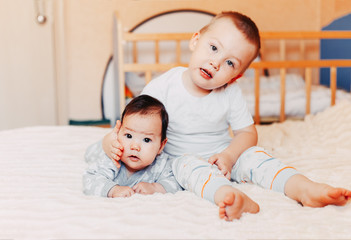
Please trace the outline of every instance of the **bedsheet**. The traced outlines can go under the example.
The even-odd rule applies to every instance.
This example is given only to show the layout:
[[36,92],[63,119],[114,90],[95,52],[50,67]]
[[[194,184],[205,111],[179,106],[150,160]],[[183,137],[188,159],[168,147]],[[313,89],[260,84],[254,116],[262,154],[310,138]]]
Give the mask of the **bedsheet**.
[[[39,126],[33,127],[0,131],[0,239],[279,239],[351,239],[351,204],[341,207],[329,206],[322,208],[303,207],[282,194],[263,189],[249,184],[233,184],[259,203],[261,211],[257,214],[244,214],[241,219],[227,222],[218,218],[218,208],[209,202],[185,191],[174,194],[134,195],[129,198],[118,198],[114,199],[86,196],[82,192],[82,174],[87,166],[82,157],[87,146],[102,137],[109,129],[93,127],[63,126]],[[287,163],[292,165],[312,179],[340,187],[351,188],[351,102],[342,102],[314,116],[307,116],[304,121],[288,121],[267,126],[257,126],[259,134],[259,144]]]

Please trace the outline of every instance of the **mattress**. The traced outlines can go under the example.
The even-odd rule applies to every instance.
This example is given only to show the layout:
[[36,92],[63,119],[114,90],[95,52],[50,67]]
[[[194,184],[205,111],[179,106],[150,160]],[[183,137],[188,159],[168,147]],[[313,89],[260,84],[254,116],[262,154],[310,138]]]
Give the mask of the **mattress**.
[[[65,126],[37,126],[0,132],[0,239],[279,239],[351,239],[351,204],[342,207],[330,206],[319,208],[303,207],[296,202],[279,193],[248,184],[232,184],[248,195],[260,205],[260,212],[256,214],[244,214],[241,219],[229,222],[219,219],[217,206],[186,191],[173,194],[134,195],[129,198],[106,198],[86,196],[82,193],[82,174],[87,166],[83,157],[86,147],[106,134],[109,129],[93,127]],[[293,166],[313,180],[351,189],[351,102],[342,102],[316,115],[307,116],[304,121],[290,121],[264,126],[257,126],[259,135],[259,145],[264,147],[284,162]]]

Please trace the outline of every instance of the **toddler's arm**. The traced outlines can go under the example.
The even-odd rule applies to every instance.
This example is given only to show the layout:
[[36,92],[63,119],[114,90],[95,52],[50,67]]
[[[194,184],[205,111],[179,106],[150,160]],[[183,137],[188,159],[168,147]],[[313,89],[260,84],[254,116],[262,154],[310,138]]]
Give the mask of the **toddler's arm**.
[[106,154],[113,162],[116,166],[118,168],[120,167],[120,163],[119,161],[122,155],[123,151],[123,146],[119,143],[118,138],[118,133],[121,126],[121,123],[118,119],[115,126],[111,132],[106,135],[103,139],[102,144],[103,149]]
[[230,180],[231,171],[234,165],[239,157],[244,151],[253,146],[257,145],[257,133],[256,129],[254,125],[249,126],[242,129],[233,131],[234,136],[229,145],[223,152],[214,155],[209,158],[208,162],[212,164],[216,164],[223,174]]

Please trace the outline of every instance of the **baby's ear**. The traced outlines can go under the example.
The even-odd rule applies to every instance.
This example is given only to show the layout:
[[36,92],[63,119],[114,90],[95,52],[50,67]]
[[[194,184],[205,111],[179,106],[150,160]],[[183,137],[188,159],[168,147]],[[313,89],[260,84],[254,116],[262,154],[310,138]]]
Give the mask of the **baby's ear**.
[[160,150],[159,148],[158,154],[160,154],[163,150],[168,140],[168,138],[164,139],[161,143]]
[[236,80],[243,76],[243,74],[238,74],[238,75],[229,81],[228,84],[234,83]]

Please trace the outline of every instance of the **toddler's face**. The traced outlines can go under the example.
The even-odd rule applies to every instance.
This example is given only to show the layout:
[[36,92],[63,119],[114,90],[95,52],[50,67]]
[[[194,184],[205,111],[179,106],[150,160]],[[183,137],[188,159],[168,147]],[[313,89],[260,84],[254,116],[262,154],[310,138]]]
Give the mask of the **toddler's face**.
[[118,134],[118,139],[124,148],[123,154],[120,161],[124,162],[128,170],[132,173],[136,171],[140,170],[150,165],[154,160],[157,155],[162,151],[166,141],[161,142],[161,133],[162,123],[161,118],[159,114],[152,114],[142,115],[136,113],[124,117],[122,125]]
[[189,65],[189,76],[195,86],[201,89],[209,91],[221,87],[235,79],[238,75],[242,74],[253,58],[256,51],[256,46],[248,41],[245,37],[230,20],[223,18],[224,19],[219,19],[205,32],[201,34],[196,32],[190,42],[190,48],[193,52]]

